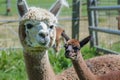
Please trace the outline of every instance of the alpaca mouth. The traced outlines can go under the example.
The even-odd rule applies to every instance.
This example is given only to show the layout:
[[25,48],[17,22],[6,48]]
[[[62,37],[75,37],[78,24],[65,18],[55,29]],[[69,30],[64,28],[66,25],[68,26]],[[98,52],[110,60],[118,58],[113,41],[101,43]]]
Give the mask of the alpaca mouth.
[[45,44],[46,42],[45,38],[40,38],[39,43],[41,44]]
[[43,39],[40,38],[38,42],[40,45],[46,45],[47,43],[47,42],[44,37]]
[[73,52],[67,51],[65,53],[65,57],[68,58],[72,59],[73,60],[77,58],[77,54]]
[[39,37],[38,39],[37,37],[37,41],[40,45],[45,46],[47,46],[49,43],[49,39],[47,37],[43,38],[44,37]]

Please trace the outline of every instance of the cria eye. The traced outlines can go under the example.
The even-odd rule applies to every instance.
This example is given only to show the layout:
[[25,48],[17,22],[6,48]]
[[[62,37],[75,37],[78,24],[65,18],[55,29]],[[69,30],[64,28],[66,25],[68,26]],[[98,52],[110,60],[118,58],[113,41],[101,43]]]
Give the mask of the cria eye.
[[68,45],[66,44],[63,46],[66,48],[68,48]]
[[54,26],[52,25],[51,24],[50,29],[53,29]]
[[79,50],[79,48],[77,47],[73,47],[74,50]]
[[27,29],[30,29],[34,26],[31,24],[27,24],[26,27],[27,25]]

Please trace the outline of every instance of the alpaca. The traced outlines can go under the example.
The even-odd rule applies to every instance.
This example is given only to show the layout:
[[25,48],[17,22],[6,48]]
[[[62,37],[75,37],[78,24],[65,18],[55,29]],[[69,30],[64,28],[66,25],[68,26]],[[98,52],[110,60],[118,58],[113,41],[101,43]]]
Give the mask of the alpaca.
[[[19,35],[21,43],[23,47],[24,56],[26,65],[27,72],[28,74],[29,80],[57,80],[53,71],[49,62],[47,51],[49,47],[51,47],[55,41],[56,32],[55,27],[57,23],[57,20],[55,16],[53,16],[57,14],[58,13],[53,14],[50,12],[44,9],[34,7],[28,8],[24,5],[25,1],[23,0],[19,0],[17,6],[18,6],[18,10],[21,17],[22,17],[19,24]],[[23,2],[20,2],[21,1]],[[22,13],[23,12],[25,13]]]
[[58,53],[60,50],[62,42],[65,43],[65,41],[63,37],[61,35],[64,30],[65,29],[63,29],[60,27],[56,27],[56,36],[55,43],[53,47],[53,48],[57,55],[58,55]]
[[[55,42],[56,35],[56,31],[55,27],[57,23],[57,18],[55,16],[57,13],[54,14],[54,12],[51,13],[50,11],[43,9],[34,7],[28,8],[25,4],[24,6],[25,2],[24,0],[18,0],[17,7],[18,5],[18,10],[21,17],[19,24],[19,35],[20,41],[23,47],[23,50],[26,67],[27,72],[29,80],[79,80],[77,76],[77,75],[72,67],[62,72],[61,74],[57,75],[54,72],[50,64],[48,56],[48,50]],[[92,63],[87,62],[88,64],[91,68],[92,69],[94,65],[89,65]],[[92,70],[96,69],[99,70],[99,68],[95,68]],[[20,2],[21,1],[23,2]]]
[[[87,42],[88,44],[89,39],[90,41],[90,36],[81,41],[75,40],[77,39],[72,39],[68,40],[66,44],[65,45],[65,56],[68,58],[70,58],[73,64],[75,70],[79,78],[79,79],[84,80],[120,80],[120,70],[114,71],[112,71],[109,73],[102,75],[98,76],[100,75],[94,75],[92,72],[87,66],[83,58],[81,52],[80,54],[80,50]],[[114,56],[119,56],[120,58],[120,55],[107,55],[111,57]],[[103,55],[102,57],[104,57]],[[112,66],[112,63],[111,64]]]
[[[55,46],[54,44],[53,48],[56,53],[57,54],[60,49],[60,45],[63,40],[64,42],[64,39],[61,35],[61,34],[64,30],[62,28],[58,27],[56,27],[56,35]],[[62,5],[62,4],[66,6],[67,7],[69,7],[68,3],[64,0],[60,0],[56,1],[56,3],[48,10],[52,13],[54,13],[54,15],[58,16],[59,13],[61,9]],[[20,1],[22,0],[18,0],[18,4],[19,2],[18,7],[18,8],[22,10],[18,10],[20,14],[21,18],[24,14],[25,13],[28,11],[28,6],[25,0]],[[59,5],[59,6],[58,7],[58,5]]]

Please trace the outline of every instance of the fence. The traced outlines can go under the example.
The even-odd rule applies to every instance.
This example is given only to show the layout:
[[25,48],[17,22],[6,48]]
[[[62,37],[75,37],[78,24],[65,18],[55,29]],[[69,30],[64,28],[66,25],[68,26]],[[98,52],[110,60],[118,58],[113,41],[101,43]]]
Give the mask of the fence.
[[[0,20],[0,50],[12,48],[21,48],[21,46],[19,42],[18,31],[18,21],[20,20]],[[12,18],[11,16],[10,18]],[[4,17],[5,19],[5,16]]]
[[93,36],[93,40],[91,40],[91,46],[96,48],[99,52],[100,51],[108,53],[114,53],[119,54],[120,50],[119,51],[120,47],[120,36],[119,23],[119,19],[116,18],[120,16],[119,15],[120,5],[118,5],[120,1],[114,0],[98,0],[100,1],[96,0],[87,0],[88,8],[89,30],[90,34]]
[[[82,0],[83,3],[84,4],[77,7],[77,10],[81,8],[82,5],[82,8],[81,13],[79,13],[73,20],[72,17],[72,6],[74,5],[73,2],[68,0],[70,5],[70,7],[68,8],[63,8],[59,16],[58,17],[60,26],[65,29],[66,33],[70,36],[72,36],[72,32],[72,31],[75,27],[72,27],[72,21],[74,21],[75,19],[76,30],[77,30],[75,33],[73,32],[76,36],[73,36],[73,37],[82,39],[87,36],[89,35],[88,26],[88,21],[89,23],[89,28],[90,32],[94,37],[93,36],[93,41],[91,42],[92,46],[96,47],[98,50],[103,51],[109,53],[109,52],[113,53],[117,53],[120,52],[120,39],[119,35],[120,33],[118,29],[118,20],[115,18],[119,16],[118,10],[119,8],[117,1],[118,2],[117,0],[92,0],[95,1],[99,1],[95,3],[91,3],[90,0],[86,0]],[[11,0],[13,5],[11,5],[12,11],[12,16],[0,16],[0,49],[15,48],[21,48],[20,42],[18,36],[18,24],[17,20],[19,20],[19,16],[17,14],[17,10],[15,4],[16,2],[13,0]],[[44,8],[49,9],[50,5],[55,1],[52,0],[48,3],[50,4],[45,4],[47,3],[46,1],[48,0],[36,0],[33,4],[32,0],[31,0],[28,2],[29,6],[35,6]],[[81,0],[75,0],[75,3],[79,5],[80,4],[82,4],[78,2]],[[87,1],[88,7],[88,19],[87,16],[87,10],[86,1]],[[110,8],[112,9],[108,9],[108,7]],[[1,10],[0,12],[2,12]],[[79,17],[80,15],[80,19]],[[77,21],[77,25],[76,23]],[[96,9],[97,8],[99,9]]]

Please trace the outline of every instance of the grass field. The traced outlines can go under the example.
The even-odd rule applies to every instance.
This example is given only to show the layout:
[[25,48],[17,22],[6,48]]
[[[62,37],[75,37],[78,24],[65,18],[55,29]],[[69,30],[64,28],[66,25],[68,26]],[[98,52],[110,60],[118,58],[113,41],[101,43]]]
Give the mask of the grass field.
[[[28,4],[28,6],[34,6],[43,8],[48,9],[52,6],[51,5],[57,0],[26,0]],[[16,1],[18,0],[11,0],[11,11],[10,15],[17,15],[18,14],[17,10]],[[6,13],[6,0],[0,0],[0,9],[1,7],[0,11],[0,15],[5,15]],[[68,14],[71,15],[70,11],[71,13],[71,7],[69,8],[70,10],[69,14],[68,11],[66,11],[68,8],[61,9],[64,11],[62,11],[63,13],[61,14],[66,14],[66,12],[68,16]],[[72,0],[68,0],[69,4],[71,4]]]
[[[11,49],[7,50],[4,50],[0,51],[0,80],[27,80],[27,76],[25,68],[24,60],[23,56],[22,49]],[[64,49],[61,49],[60,54],[59,53],[58,57],[56,57],[54,52],[51,48],[49,51],[49,55],[50,61],[52,65],[54,70],[56,73],[57,74],[61,72],[65,69],[71,66],[72,65],[70,60],[65,58],[64,55]],[[95,49],[90,49],[88,45],[86,46],[82,49],[82,51],[83,55],[85,59],[86,59],[96,56]]]

